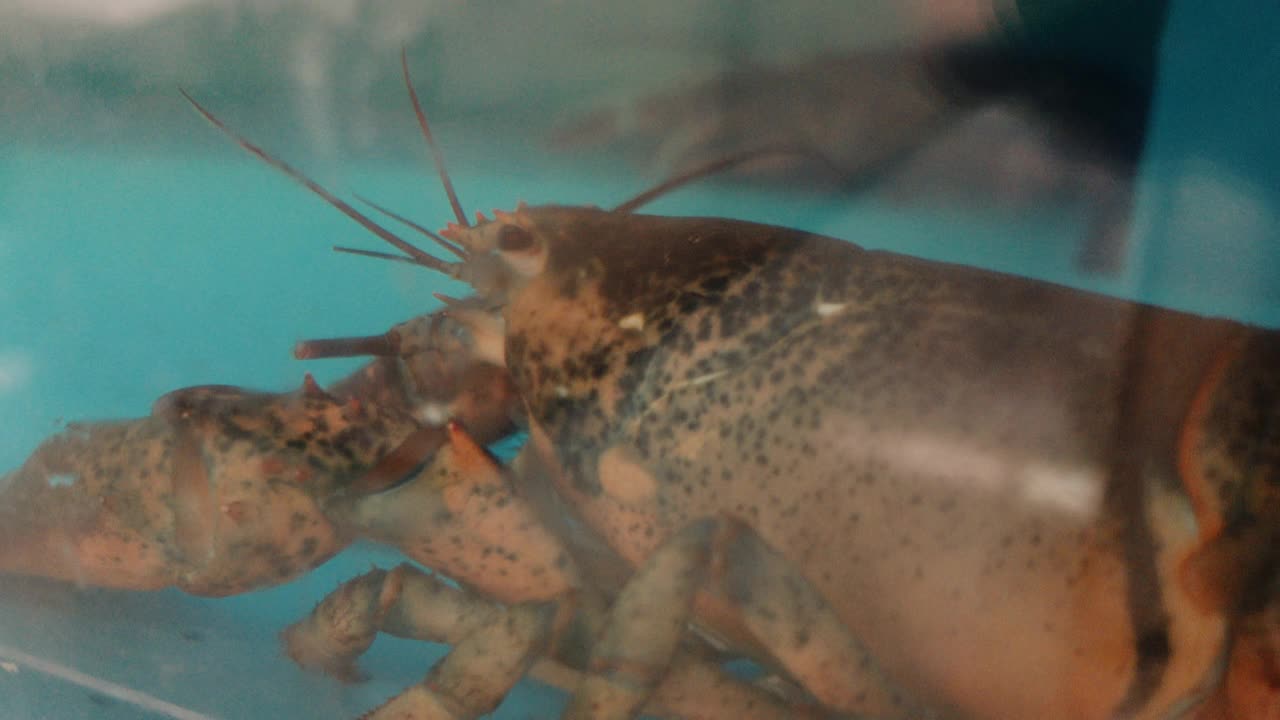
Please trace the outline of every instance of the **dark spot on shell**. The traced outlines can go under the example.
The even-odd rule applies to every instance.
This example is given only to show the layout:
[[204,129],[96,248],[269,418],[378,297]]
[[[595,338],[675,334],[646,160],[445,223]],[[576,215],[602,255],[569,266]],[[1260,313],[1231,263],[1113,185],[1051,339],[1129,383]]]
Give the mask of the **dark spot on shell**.
[[533,235],[526,229],[518,225],[508,224],[499,229],[497,235],[497,246],[500,251],[507,252],[517,252],[526,251],[534,245],[535,241]]

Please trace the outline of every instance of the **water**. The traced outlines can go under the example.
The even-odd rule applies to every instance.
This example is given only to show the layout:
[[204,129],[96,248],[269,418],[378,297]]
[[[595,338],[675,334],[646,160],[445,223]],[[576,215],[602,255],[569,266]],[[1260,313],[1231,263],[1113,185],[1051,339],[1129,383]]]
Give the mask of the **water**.
[[[178,387],[217,382],[278,391],[297,386],[306,371],[324,383],[352,369],[353,362],[295,362],[289,350],[301,338],[371,334],[434,306],[431,291],[459,291],[418,269],[331,253],[330,244],[379,246],[341,215],[220,138],[186,107],[171,87],[186,84],[228,122],[289,158],[337,190],[359,192],[435,227],[450,218],[404,106],[393,106],[394,53],[381,52],[375,107],[364,114],[332,98],[318,107],[346,114],[328,130],[308,112],[314,93],[263,99],[226,81],[238,69],[281,84],[270,33],[220,46],[226,28],[211,31],[208,45],[238,59],[205,78],[179,78],[181,71],[124,63],[128,73],[92,77],[53,118],[29,111],[0,138],[0,457],[0,468],[16,467],[41,440],[71,420],[142,416],[156,397]],[[965,262],[1255,322],[1280,325],[1280,284],[1276,274],[1280,157],[1253,151],[1278,108],[1261,90],[1276,87],[1280,54],[1267,46],[1278,14],[1209,28],[1189,3],[1175,3],[1165,50],[1171,70],[1160,86],[1151,150],[1140,184],[1135,263],[1115,279],[1082,275],[1074,264],[1074,239],[1084,231],[1078,212],[1049,212],[1033,217],[917,210],[821,194],[708,184],[655,204],[653,212],[728,216],[799,227],[926,257]],[[381,637],[362,664],[372,680],[350,687],[295,668],[279,651],[276,635],[345,578],[400,560],[389,550],[360,545],[293,584],[217,601],[170,591],[141,594],[69,588],[41,581],[0,578],[0,692],[6,718],[277,717],[351,718],[419,679],[442,649]],[[458,100],[437,128],[464,203],[469,209],[510,208],[517,201],[612,205],[642,189],[653,179],[607,156],[554,154],[539,144],[549,120],[531,108],[492,110],[503,89],[493,76],[510,78],[520,100],[549,105],[578,94],[573,81],[539,74],[513,57],[529,45],[501,40],[529,35],[515,23],[447,41],[452,48],[480,42],[507,52],[491,69],[422,63],[429,102]],[[504,706],[499,718],[546,717],[561,699],[557,692],[525,682]],[[1210,84],[1191,69],[1207,65],[1234,83]],[[459,88],[449,71],[492,82]],[[88,66],[120,43],[103,41],[109,49],[77,57]],[[604,66],[584,86],[621,72]],[[529,76],[546,79],[548,90],[539,96]],[[1242,39],[1231,46],[1213,40],[1217,32]],[[252,43],[256,58],[233,52]]]

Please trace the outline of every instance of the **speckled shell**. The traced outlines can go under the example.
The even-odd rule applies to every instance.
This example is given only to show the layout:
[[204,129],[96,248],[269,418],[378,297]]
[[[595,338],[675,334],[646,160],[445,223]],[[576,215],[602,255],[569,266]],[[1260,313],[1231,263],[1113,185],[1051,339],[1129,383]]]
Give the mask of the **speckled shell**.
[[[1223,525],[1208,523],[1241,489],[1228,481],[1223,502],[1196,501],[1205,480],[1177,464],[1184,422],[1200,396],[1213,396],[1223,375],[1211,369],[1266,365],[1279,356],[1274,336],[1236,324],[1167,311],[993,272],[864,250],[846,242],[787,229],[719,219],[661,218],[581,208],[527,208],[467,232],[475,248],[491,247],[502,222],[530,231],[547,253],[539,271],[504,286],[507,366],[528,409],[535,447],[560,471],[559,490],[579,516],[634,566],[676,531],[697,518],[729,515],[745,521],[798,566],[890,673],[946,713],[985,718],[1107,718],[1118,712],[1161,718],[1196,700],[1215,680],[1234,608],[1196,603],[1179,573]],[[1262,410],[1274,422],[1275,404]]]

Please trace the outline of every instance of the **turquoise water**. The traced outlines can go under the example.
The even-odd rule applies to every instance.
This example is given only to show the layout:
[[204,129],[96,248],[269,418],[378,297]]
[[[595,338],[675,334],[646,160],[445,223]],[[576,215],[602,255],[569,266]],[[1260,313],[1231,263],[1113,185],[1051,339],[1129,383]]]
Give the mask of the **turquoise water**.
[[[353,363],[293,361],[289,350],[299,338],[372,334],[434,306],[431,291],[459,292],[419,269],[334,254],[332,243],[379,248],[373,238],[299,188],[220,139],[193,114],[167,108],[164,142],[91,143],[30,137],[0,145],[0,452],[0,469],[15,467],[45,437],[70,420],[142,416],[157,396],[182,386],[217,382],[278,391],[295,386],[311,371],[323,384],[352,369]],[[1275,47],[1277,12],[1234,22],[1226,11],[1208,18],[1181,2],[1171,16],[1150,151],[1141,179],[1133,265],[1117,279],[1082,276],[1073,263],[1082,219],[1068,212],[1032,218],[916,211],[818,194],[705,184],[656,203],[653,212],[733,217],[807,228],[871,246],[989,267],[1254,322],[1280,326],[1280,155],[1268,137],[1275,127],[1280,56]],[[369,567],[399,562],[391,551],[359,546],[289,586],[222,600],[203,600],[175,592],[139,594],[73,589],[36,581],[0,578],[0,680],[6,717],[308,717],[351,718],[420,678],[441,649],[381,637],[362,664],[372,680],[350,687],[296,669],[279,651],[275,635],[340,582]],[[563,156],[541,149],[538,133],[454,122],[437,127],[465,206],[473,210],[540,202],[615,204],[653,180],[607,158]],[[417,137],[402,121],[377,152],[315,155],[286,141],[281,152],[337,190],[358,192],[434,226],[450,218]],[[525,683],[504,706],[499,718],[547,717],[561,697],[540,686]],[[218,113],[249,136],[288,138],[287,126],[255,128],[232,107]]]

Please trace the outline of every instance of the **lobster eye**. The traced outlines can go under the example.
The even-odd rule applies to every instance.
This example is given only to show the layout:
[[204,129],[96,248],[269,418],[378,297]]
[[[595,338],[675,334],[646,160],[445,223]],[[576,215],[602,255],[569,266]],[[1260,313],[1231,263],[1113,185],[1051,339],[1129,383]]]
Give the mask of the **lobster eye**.
[[500,251],[509,253],[526,251],[534,245],[535,241],[531,232],[521,226],[508,224],[500,228],[497,235],[497,246]]

